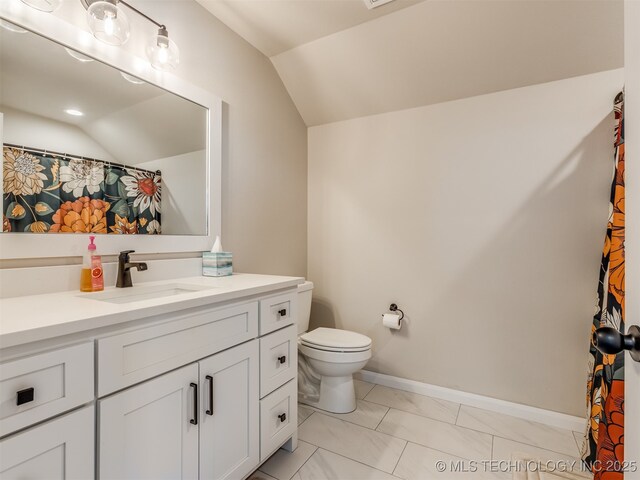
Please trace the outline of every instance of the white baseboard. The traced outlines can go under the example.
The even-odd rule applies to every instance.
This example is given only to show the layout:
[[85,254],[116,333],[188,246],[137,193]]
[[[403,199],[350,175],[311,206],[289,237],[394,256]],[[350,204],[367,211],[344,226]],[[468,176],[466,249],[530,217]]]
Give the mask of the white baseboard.
[[466,392],[397,377],[365,370],[355,374],[355,378],[368,382],[449,401],[500,413],[552,426],[579,432],[585,431],[586,419],[579,417],[539,408]]

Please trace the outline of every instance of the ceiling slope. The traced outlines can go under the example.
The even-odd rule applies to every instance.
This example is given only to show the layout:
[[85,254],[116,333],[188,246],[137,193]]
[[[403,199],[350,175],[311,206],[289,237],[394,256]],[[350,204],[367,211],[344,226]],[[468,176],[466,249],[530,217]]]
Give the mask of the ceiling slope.
[[431,104],[623,67],[623,1],[554,0],[550,1],[450,1],[426,1],[292,49],[272,57],[272,61],[302,116],[308,126]]
[[371,10],[368,9],[362,0],[196,0],[220,20],[268,57],[273,56],[298,46],[415,4],[425,0],[397,0]]

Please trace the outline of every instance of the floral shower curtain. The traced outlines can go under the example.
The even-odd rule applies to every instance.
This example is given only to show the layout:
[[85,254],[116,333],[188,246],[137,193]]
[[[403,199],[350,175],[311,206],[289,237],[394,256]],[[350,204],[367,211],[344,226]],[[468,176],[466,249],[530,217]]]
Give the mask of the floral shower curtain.
[[3,232],[67,233],[161,234],[161,173],[111,164],[107,162],[42,153],[35,150],[4,145],[3,150]]
[[[624,441],[624,351],[617,355],[605,355],[598,351],[592,343],[590,350],[590,360],[587,399],[589,424],[583,448],[583,459],[593,472],[595,479],[608,480],[623,480]],[[593,319],[592,332],[602,326],[612,326],[624,334],[625,302],[625,264],[624,251],[625,229],[625,191],[624,176],[625,166],[624,143],[624,96],[621,92],[614,101],[615,121],[615,172],[611,190],[609,219],[603,252],[598,289],[598,305]]]

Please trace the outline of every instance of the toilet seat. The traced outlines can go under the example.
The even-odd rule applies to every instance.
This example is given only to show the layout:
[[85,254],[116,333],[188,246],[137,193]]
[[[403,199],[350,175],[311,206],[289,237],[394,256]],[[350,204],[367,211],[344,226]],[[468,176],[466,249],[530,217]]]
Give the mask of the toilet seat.
[[298,348],[303,355],[309,358],[337,365],[340,364],[351,364],[369,360],[371,357],[371,351],[370,347],[366,349],[358,351],[332,351],[313,347],[300,343]]
[[346,330],[328,328],[320,327],[310,332],[300,335],[300,343],[308,347],[333,352],[362,352],[370,349],[372,342],[370,338],[364,335]]

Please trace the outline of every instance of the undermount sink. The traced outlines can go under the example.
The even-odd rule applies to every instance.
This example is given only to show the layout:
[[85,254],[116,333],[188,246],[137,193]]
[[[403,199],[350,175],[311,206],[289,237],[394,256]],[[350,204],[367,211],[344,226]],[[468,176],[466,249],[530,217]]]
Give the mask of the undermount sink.
[[165,284],[167,285],[144,286],[137,286],[125,288],[119,288],[93,294],[81,295],[81,298],[84,298],[116,304],[122,304],[172,296],[191,293],[210,289],[215,287],[181,284]]

